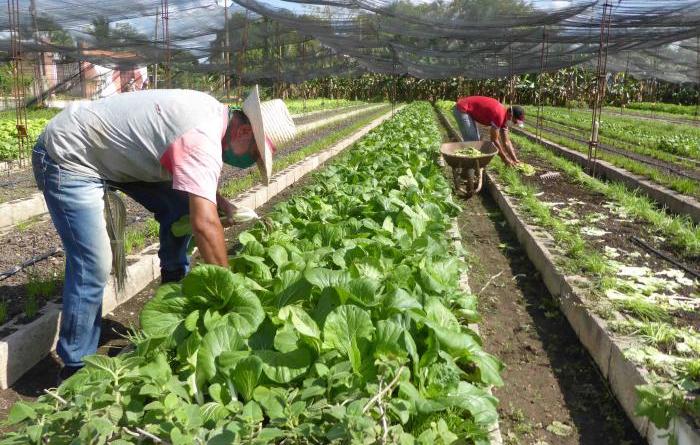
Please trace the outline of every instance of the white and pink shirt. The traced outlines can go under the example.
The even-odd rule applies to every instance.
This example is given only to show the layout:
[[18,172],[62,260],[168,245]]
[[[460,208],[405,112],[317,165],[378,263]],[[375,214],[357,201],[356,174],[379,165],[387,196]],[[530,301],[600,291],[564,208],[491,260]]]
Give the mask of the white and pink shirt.
[[95,101],[70,105],[49,122],[43,134],[43,141],[47,151],[53,160],[67,170],[80,174],[116,182],[160,182],[172,180],[174,189],[197,195],[216,203],[216,192],[222,165],[222,141],[228,121],[228,108],[206,93],[188,90],[148,90],[120,94]]

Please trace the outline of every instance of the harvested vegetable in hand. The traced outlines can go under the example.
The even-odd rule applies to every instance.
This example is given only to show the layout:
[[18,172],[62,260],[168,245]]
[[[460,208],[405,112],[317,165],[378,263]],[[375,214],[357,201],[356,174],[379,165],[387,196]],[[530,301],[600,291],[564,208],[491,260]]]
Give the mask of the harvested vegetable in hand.
[[534,167],[527,163],[521,162],[515,166],[524,176],[530,176],[534,175],[536,171]]
[[[179,237],[187,235],[192,233],[189,215],[185,215],[171,225],[171,230],[174,235]],[[254,210],[246,207],[237,207],[233,215],[233,221],[236,223],[244,223],[259,219],[259,217]],[[220,216],[220,218],[222,225],[227,221],[227,216]]]

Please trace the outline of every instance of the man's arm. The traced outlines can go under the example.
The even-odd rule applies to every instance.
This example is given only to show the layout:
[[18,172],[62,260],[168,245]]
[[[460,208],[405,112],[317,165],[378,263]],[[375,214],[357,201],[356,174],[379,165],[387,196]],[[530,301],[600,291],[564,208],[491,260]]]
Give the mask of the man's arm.
[[490,134],[491,142],[496,146],[499,155],[504,162],[508,165],[512,165],[517,161],[514,161],[506,150],[504,146],[503,142],[500,137],[500,130],[492,125],[490,128]]
[[223,227],[218,216],[217,205],[210,201],[197,195],[190,193],[189,198],[190,220],[193,235],[197,246],[205,263],[213,264],[223,266],[228,266],[228,259],[225,242]]
[[509,136],[509,130],[505,129],[501,129],[501,132],[504,143],[504,148],[509,157],[513,160],[515,164],[520,162],[517,157],[516,153]]

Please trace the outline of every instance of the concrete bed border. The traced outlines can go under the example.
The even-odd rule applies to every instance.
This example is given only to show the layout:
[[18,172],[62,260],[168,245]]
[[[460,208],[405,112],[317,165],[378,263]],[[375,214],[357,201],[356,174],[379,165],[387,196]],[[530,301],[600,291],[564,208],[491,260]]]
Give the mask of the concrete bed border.
[[[42,192],[36,192],[30,196],[0,203],[0,230],[6,229],[31,218],[41,216],[48,213]],[[361,114],[373,112],[388,104],[375,104],[357,109],[355,109],[327,118],[297,126],[298,136],[342,120],[348,119]]]
[[[18,327],[18,329],[0,340],[0,389],[6,389],[56,347],[60,318],[60,304],[49,302],[40,310],[38,318],[27,324],[19,324],[20,315],[1,327],[6,328]],[[327,161],[355,143],[369,132],[394,115],[389,111],[343,140],[324,150],[314,154],[274,174],[268,185],[259,184],[240,194],[232,200],[232,204],[254,208],[260,207],[279,193],[322,165]],[[113,278],[108,282],[103,299],[103,315],[111,312],[117,307],[131,298],[159,277],[160,271],[157,251],[159,246],[155,244],[144,249],[140,254],[128,257],[132,261],[127,270],[128,276],[125,289],[118,293]]]
[[[554,257],[551,252],[555,247],[553,238],[543,229],[526,223],[513,201],[499,187],[490,174],[486,173],[486,185],[491,195],[497,203],[527,254],[541,275],[549,292],[558,300],[561,309],[580,340],[593,358],[625,412],[641,435],[652,445],[666,445],[668,439],[661,437],[669,431],[657,429],[646,417],[636,416],[634,412],[638,399],[635,389],[637,385],[647,384],[647,371],[637,366],[624,356],[625,344],[623,340],[612,337],[605,321],[587,309],[582,288],[576,285],[585,281],[584,277],[566,276],[557,268]],[[692,426],[692,421],[684,417],[678,417],[671,424],[679,445],[689,445],[700,444],[700,430]]]
[[[676,214],[689,216],[696,224],[700,224],[700,201],[692,197],[685,195],[653,182],[644,177],[630,172],[622,168],[617,167],[606,161],[598,159],[595,167],[597,175],[609,180],[623,183],[627,186],[640,191],[663,207]],[[512,129],[515,133],[523,136],[534,142],[542,145],[551,151],[585,167],[587,163],[587,156],[575,150],[567,148],[546,139],[540,138],[529,132],[519,129]]]

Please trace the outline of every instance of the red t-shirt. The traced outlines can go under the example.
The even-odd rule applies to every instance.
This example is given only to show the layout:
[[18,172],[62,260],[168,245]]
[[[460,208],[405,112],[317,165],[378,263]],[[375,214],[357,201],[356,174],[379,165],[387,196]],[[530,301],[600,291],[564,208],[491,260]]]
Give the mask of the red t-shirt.
[[459,98],[456,103],[456,107],[463,113],[469,114],[474,120],[483,125],[489,125],[498,128],[507,128],[507,112],[505,107],[497,100],[489,97],[481,96],[470,96]]

